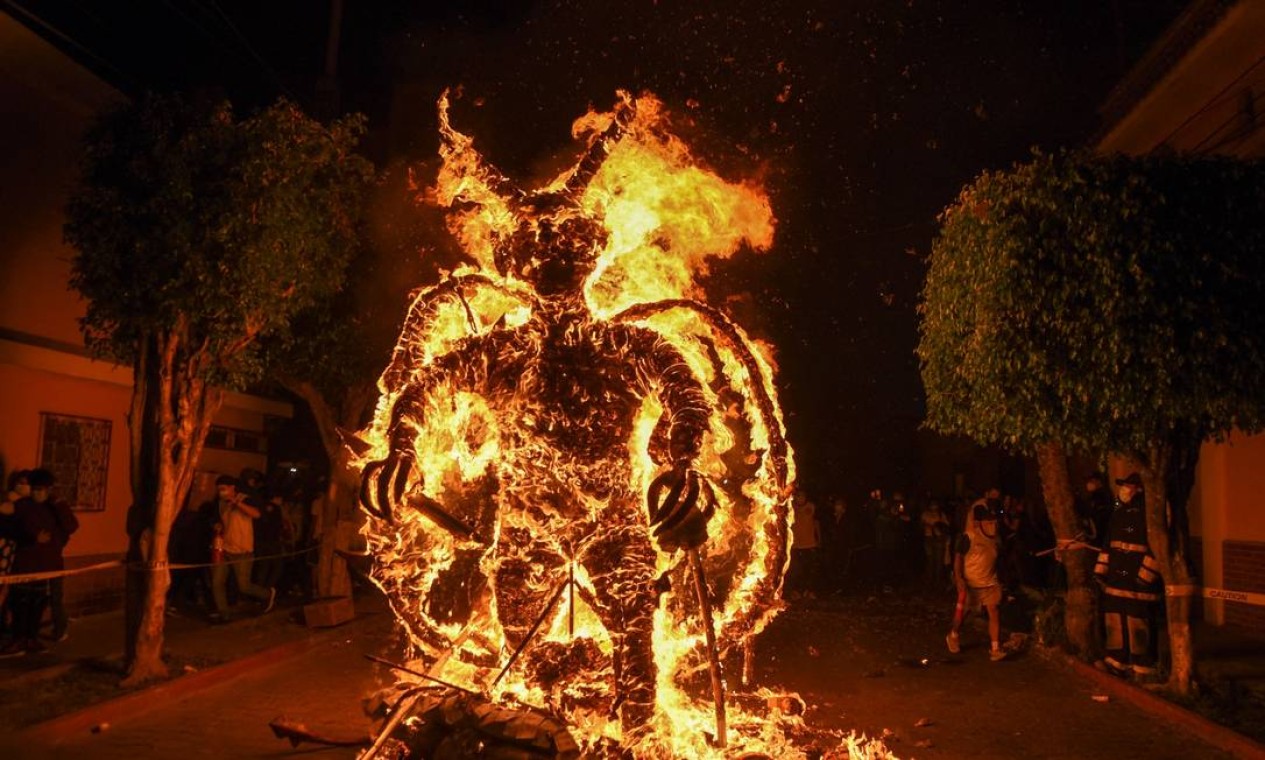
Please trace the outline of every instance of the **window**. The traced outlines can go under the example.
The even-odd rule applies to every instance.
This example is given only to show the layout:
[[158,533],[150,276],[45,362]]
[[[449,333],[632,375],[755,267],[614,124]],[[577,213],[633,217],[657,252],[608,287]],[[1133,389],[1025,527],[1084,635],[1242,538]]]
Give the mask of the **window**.
[[252,431],[213,425],[210,430],[204,445],[208,448],[263,454],[267,453],[267,438],[265,433],[258,431]]
[[55,477],[54,498],[67,502],[73,509],[87,511],[101,511],[105,508],[112,421],[43,412],[41,416],[39,451],[39,466],[52,472]]
[[204,446],[208,448],[220,449],[224,449],[228,448],[228,441],[229,431],[225,428],[213,426],[208,433]]

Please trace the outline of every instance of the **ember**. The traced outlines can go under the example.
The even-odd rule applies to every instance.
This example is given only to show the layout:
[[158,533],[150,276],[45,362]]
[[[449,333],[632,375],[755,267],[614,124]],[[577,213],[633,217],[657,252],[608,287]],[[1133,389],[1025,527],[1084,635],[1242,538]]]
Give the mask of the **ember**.
[[450,228],[475,263],[416,295],[392,361],[380,380],[381,403],[365,438],[361,503],[371,517],[365,531],[375,559],[374,579],[386,593],[429,677],[476,692],[495,704],[558,717],[586,752],[616,746],[639,757],[718,756],[725,748],[754,752],[790,749],[770,719],[726,697],[756,636],[776,614],[787,557],[788,497],[795,471],[774,389],[772,353],[717,309],[702,303],[695,279],[713,258],[771,246],[774,221],[767,198],[758,187],[727,182],[701,167],[671,131],[659,100],[622,94],[613,112],[587,114],[572,129],[588,146],[574,167],[540,189],[523,191],[484,162],[469,138],[449,126],[447,95],[440,102],[443,168],[422,199],[450,210]]

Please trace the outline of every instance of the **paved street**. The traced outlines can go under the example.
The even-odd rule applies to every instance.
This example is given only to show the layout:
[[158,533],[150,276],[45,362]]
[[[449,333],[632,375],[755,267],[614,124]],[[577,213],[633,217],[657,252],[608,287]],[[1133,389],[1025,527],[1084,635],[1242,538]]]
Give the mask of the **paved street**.
[[[1092,686],[1057,663],[1030,654],[999,663],[988,662],[983,634],[965,631],[961,656],[949,656],[942,645],[945,611],[924,602],[857,598],[787,611],[764,635],[758,647],[759,673],[764,685],[798,690],[809,705],[808,720],[813,726],[889,734],[889,748],[900,757],[984,759],[991,758],[1149,758],[1220,758],[1228,756],[1124,703],[1095,701]],[[67,737],[54,747],[23,747],[16,757],[65,758],[269,758],[290,757],[353,758],[355,750],[295,748],[273,737],[267,723],[281,714],[304,723],[312,730],[342,737],[366,731],[360,700],[386,676],[362,657],[365,652],[394,656],[395,643],[385,613],[366,617],[319,647],[295,659],[119,721],[101,733]],[[914,727],[923,718],[931,725]]]
[[[361,735],[368,729],[360,700],[375,689],[381,668],[363,659],[366,652],[395,658],[398,654],[387,615],[381,612],[340,630],[347,635],[335,636],[307,653],[255,675],[247,675],[113,724],[103,732],[69,737],[53,747],[18,747],[16,757],[129,759],[144,758],[260,758],[312,754],[310,744],[293,750],[287,742],[275,738],[268,726],[269,721],[283,715],[305,724],[312,730],[338,736]],[[329,749],[318,752],[321,758],[354,758],[355,750]]]
[[[891,596],[857,597],[788,610],[765,633],[758,647],[761,677],[799,691],[809,706],[808,723],[874,735],[893,732],[888,748],[901,757],[984,759],[993,758],[1106,759],[1227,758],[1231,756],[1161,722],[1149,714],[1114,699],[1104,703],[1092,699],[1098,691],[1063,665],[1030,653],[994,664],[988,660],[986,632],[964,628],[961,655],[949,655],[943,642],[953,599],[946,595],[943,605]],[[922,718],[932,725],[915,727]]]

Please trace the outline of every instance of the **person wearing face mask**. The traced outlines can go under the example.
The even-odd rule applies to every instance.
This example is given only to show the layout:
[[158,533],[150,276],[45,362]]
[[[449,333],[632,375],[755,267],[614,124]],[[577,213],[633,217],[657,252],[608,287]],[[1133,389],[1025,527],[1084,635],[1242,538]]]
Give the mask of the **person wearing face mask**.
[[[29,473],[30,495],[18,500],[14,506],[17,547],[13,571],[17,575],[60,571],[64,569],[63,548],[78,525],[77,520],[64,503],[52,501],[51,496],[54,479],[51,472],[39,468]],[[0,651],[0,657],[10,657],[43,652],[47,648],[37,639],[40,623],[51,596],[50,581],[43,579],[13,585],[11,590],[14,634],[13,640]]]
[[[15,506],[18,501],[30,494],[29,475],[28,470],[14,470],[9,477],[6,498],[0,505],[0,577],[10,574],[14,562],[17,545],[17,523],[15,515]],[[0,585],[0,634],[7,639],[11,631],[11,624],[8,603],[10,585]]]
[[990,660],[997,661],[1005,658],[1006,652],[1000,646],[1000,630],[999,607],[1003,595],[997,568],[1000,545],[998,526],[998,511],[984,499],[973,505],[963,533],[959,535],[954,548],[954,580],[959,594],[951,628],[946,638],[947,647],[952,654],[960,651],[959,631],[966,611],[983,608],[987,611],[991,641]]

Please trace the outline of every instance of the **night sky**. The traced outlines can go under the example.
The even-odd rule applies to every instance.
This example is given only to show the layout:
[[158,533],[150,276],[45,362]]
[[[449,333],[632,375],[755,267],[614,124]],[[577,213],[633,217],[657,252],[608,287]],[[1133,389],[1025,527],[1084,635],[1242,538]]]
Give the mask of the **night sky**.
[[[769,253],[740,255],[719,269],[709,287],[719,294],[747,294],[739,319],[778,346],[783,400],[803,479],[820,496],[872,486],[913,487],[917,477],[914,434],[923,413],[915,356],[917,300],[937,215],[978,172],[1023,159],[1034,144],[1046,148],[1087,144],[1099,125],[1096,109],[1116,83],[1187,3],[1172,0],[931,2],[927,0],[671,2],[667,0],[444,3],[346,0],[339,68],[341,106],[370,116],[369,150],[378,162],[433,161],[437,143],[434,102],[444,87],[462,86],[453,120],[496,165],[526,184],[555,170],[570,144],[569,123],[591,106],[609,109],[617,88],[654,91],[678,116],[679,130],[704,160],[726,178],[760,177],[768,188],[779,228]],[[309,0],[178,0],[111,3],[108,15],[87,1],[57,3],[16,1],[80,42],[78,55],[128,91],[218,84],[240,104],[267,102],[281,92],[310,105],[324,62],[329,7]]]

